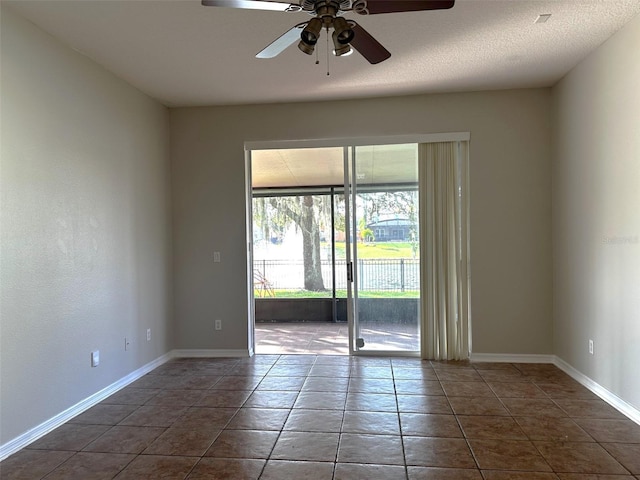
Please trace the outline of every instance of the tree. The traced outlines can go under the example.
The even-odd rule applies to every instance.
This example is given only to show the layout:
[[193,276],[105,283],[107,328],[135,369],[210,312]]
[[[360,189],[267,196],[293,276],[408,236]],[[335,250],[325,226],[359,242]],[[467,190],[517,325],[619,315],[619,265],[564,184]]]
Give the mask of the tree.
[[325,291],[322,273],[320,238],[321,219],[327,216],[327,206],[331,199],[327,196],[321,196],[305,195],[303,196],[280,196],[268,198],[268,204],[261,197],[262,202],[254,202],[256,214],[254,220],[264,232],[276,229],[282,231],[292,222],[302,234],[303,246],[304,289],[311,291]]
[[358,240],[361,242],[367,242],[375,240],[374,232],[368,227],[369,221],[363,216],[358,223]]

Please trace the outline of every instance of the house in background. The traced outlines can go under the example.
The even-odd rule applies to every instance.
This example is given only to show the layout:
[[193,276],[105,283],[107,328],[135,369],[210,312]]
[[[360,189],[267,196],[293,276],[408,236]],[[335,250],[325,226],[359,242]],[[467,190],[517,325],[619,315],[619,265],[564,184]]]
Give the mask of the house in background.
[[397,241],[409,241],[411,237],[410,236],[412,224],[408,219],[398,217],[379,220],[378,221],[367,224],[367,228],[371,230],[373,234],[373,239],[378,242]]
[[[175,355],[249,355],[252,345],[247,254],[245,142],[397,136],[445,132],[471,132],[471,255],[472,359],[554,362],[640,422],[640,215],[640,88],[640,4],[627,1],[625,21],[554,78],[528,80],[535,70],[556,58],[533,58],[530,71],[514,68],[535,50],[506,54],[497,70],[523,72],[520,83],[497,89],[479,72],[475,82],[462,84],[454,74],[442,89],[366,90],[374,71],[364,70],[354,77],[341,76],[338,58],[328,79],[308,62],[300,76],[292,75],[293,57],[257,64],[250,42],[218,41],[241,49],[210,56],[208,46],[192,54],[202,69],[192,76],[190,56],[155,50],[155,43],[176,31],[186,43],[199,32],[237,32],[247,21],[237,13],[203,15],[189,2],[76,2],[1,2],[1,82],[0,419],[0,459],[125,384]],[[268,78],[243,99],[207,103],[204,94],[213,79],[241,88],[250,80]],[[571,2],[542,2],[550,10],[557,4],[570,23],[580,24],[585,11]],[[495,22],[464,30],[496,38],[503,32],[495,20],[506,16],[506,10],[489,15]],[[290,18],[265,16],[265,36],[272,36],[291,23]],[[201,28],[181,28],[174,11],[182,5]],[[415,65],[417,44],[394,53],[402,65]],[[443,59],[473,77],[476,66],[457,60]],[[180,94],[169,100],[159,85],[181,84]],[[146,25],[145,34],[132,44],[129,32]],[[455,44],[454,26],[444,23],[449,43]],[[491,1],[465,3],[468,7],[504,5]],[[91,352],[100,350],[100,365],[91,367]],[[134,66],[144,67],[141,76],[127,75]],[[374,72],[396,73],[392,63]],[[428,70],[411,72],[412,77],[427,77]],[[420,55],[427,56],[437,46],[431,43]],[[222,330],[214,330],[214,319],[222,319]],[[614,9],[619,2],[594,2]],[[335,77],[344,88],[332,90]],[[281,98],[289,88],[296,96]]]

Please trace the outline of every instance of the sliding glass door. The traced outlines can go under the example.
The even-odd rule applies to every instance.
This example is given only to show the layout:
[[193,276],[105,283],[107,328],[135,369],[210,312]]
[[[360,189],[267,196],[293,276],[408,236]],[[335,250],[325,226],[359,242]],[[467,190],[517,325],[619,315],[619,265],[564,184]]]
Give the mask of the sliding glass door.
[[[284,149],[252,150],[250,157],[252,176],[252,263],[254,318],[258,323],[319,324],[348,322],[348,328],[340,329],[340,338],[331,344],[331,352],[412,354],[420,351],[419,318],[420,288],[419,270],[418,145],[406,144]],[[298,352],[307,348],[296,344],[305,339],[291,339],[291,350]],[[348,343],[342,336],[347,330],[349,334]]]
[[418,183],[418,165],[417,144],[346,147],[344,151],[345,185],[345,249],[347,277],[348,314],[350,325],[350,348],[353,353],[370,353],[417,354],[420,349],[420,332],[419,311],[420,295]]

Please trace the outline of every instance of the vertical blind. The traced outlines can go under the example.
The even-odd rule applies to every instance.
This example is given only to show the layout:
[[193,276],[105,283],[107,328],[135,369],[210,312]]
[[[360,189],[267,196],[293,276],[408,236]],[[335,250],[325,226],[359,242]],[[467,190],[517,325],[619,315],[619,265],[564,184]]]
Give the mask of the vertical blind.
[[469,358],[470,346],[469,270],[469,199],[468,195],[469,177],[469,141],[453,141],[455,142],[419,143],[420,224],[421,286],[421,354],[423,359],[444,360],[460,360]]

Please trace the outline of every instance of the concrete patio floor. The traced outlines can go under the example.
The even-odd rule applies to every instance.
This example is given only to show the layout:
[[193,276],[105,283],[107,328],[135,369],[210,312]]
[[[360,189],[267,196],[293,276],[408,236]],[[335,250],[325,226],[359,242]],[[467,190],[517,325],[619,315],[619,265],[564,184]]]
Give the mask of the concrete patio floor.
[[[347,323],[313,322],[284,322],[280,323],[255,323],[256,354],[305,354],[328,355],[349,355],[348,343],[349,339],[348,327]],[[401,325],[387,324],[374,326],[362,327],[361,334],[365,340],[366,350],[377,351],[396,351],[403,352],[419,350],[419,335],[415,328]]]

